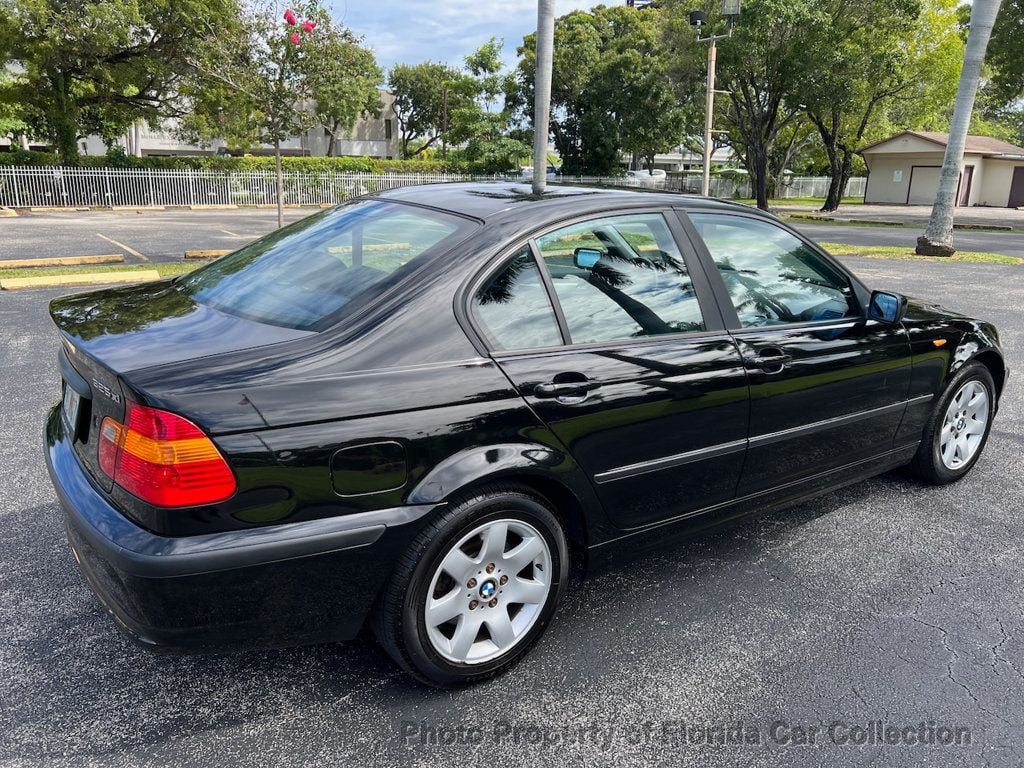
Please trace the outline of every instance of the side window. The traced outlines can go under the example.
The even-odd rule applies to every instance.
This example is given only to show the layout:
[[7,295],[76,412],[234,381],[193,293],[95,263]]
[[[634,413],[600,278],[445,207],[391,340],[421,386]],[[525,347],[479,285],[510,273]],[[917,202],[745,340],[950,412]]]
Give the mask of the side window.
[[848,278],[793,235],[770,223],[737,216],[693,213],[690,218],[703,240],[725,284],[742,326],[751,327],[838,319],[862,314]]
[[477,290],[472,303],[472,309],[483,330],[489,345],[495,350],[524,349],[562,345],[562,339],[555,315],[536,263],[529,248],[525,246]]
[[565,316],[572,342],[577,344],[620,340],[700,330],[705,328],[695,291],[681,255],[664,219],[660,214],[639,214],[604,218],[566,227],[537,238],[537,245],[554,284],[556,295]]

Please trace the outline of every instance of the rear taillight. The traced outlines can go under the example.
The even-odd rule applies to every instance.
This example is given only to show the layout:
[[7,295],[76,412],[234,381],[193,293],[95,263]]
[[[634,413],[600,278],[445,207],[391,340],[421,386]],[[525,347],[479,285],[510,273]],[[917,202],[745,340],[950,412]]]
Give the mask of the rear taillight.
[[100,468],[120,487],[150,504],[165,507],[183,507],[214,503],[230,497],[236,490],[235,478],[229,466],[214,444],[195,424],[176,414],[128,402],[125,425],[107,417],[102,421],[99,432],[98,455]]

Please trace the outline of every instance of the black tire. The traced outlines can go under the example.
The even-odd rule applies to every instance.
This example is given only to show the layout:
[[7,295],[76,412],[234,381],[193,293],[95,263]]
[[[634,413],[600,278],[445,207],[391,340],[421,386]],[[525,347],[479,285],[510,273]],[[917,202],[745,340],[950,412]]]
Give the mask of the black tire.
[[[508,482],[483,486],[467,494],[450,500],[448,508],[429,523],[400,558],[374,610],[370,624],[379,642],[398,665],[420,681],[438,687],[452,687],[479,682],[500,674],[518,662],[543,633],[553,614],[568,578],[569,550],[563,527],[545,500],[523,487]],[[489,521],[508,518],[526,522],[540,532],[547,543],[551,557],[551,587],[539,614],[532,627],[502,656],[476,664],[455,663],[441,656],[433,647],[427,634],[425,615],[427,592],[436,569],[453,546],[477,527]]]
[[[978,460],[984,449],[991,430],[996,404],[996,391],[993,378],[987,367],[979,363],[971,363],[955,374],[935,406],[933,412],[925,426],[921,442],[917,452],[909,465],[910,472],[919,480],[934,485],[944,485],[958,481],[968,473]],[[940,451],[940,439],[943,420],[950,403],[958,391],[971,380],[978,382],[987,389],[989,410],[987,423],[979,445],[971,458],[962,466],[952,470],[943,463]]]

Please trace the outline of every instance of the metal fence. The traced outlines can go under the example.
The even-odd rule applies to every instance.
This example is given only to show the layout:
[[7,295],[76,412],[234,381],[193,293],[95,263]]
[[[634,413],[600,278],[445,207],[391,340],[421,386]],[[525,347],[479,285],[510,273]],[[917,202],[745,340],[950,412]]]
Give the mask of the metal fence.
[[[104,207],[236,205],[243,206],[273,205],[276,201],[276,180],[273,171],[225,171],[118,168],[70,168],[46,166],[0,166],[0,206],[19,208]],[[476,176],[457,174],[325,173],[289,172],[284,174],[284,198],[288,205],[332,205],[356,196],[402,186],[457,181],[509,179],[525,181],[521,176]],[[787,178],[778,188],[778,197],[825,197],[829,179],[824,177]],[[750,185],[748,179],[713,176],[711,195],[724,198],[750,198]],[[674,175],[658,184],[658,188],[694,192],[700,189],[700,177]],[[637,186],[624,177],[561,177],[559,181],[618,186]],[[863,195],[865,178],[853,178],[846,194],[853,196]]]

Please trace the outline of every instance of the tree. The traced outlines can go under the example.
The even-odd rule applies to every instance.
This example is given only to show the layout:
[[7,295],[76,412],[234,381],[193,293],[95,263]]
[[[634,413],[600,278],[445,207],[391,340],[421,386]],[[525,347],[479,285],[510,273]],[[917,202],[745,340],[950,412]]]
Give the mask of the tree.
[[817,127],[828,162],[831,180],[823,211],[835,211],[843,197],[853,168],[854,157],[893,99],[921,98],[922,89],[943,87],[954,78],[962,45],[957,34],[955,0],[865,0],[854,4],[842,0],[816,0],[820,8],[830,20],[806,40],[815,64],[803,70],[796,86],[809,120]]
[[422,151],[432,146],[442,138],[449,116],[453,110],[466,106],[471,102],[476,88],[461,71],[453,67],[435,62],[425,62],[415,65],[398,64],[394,66],[389,74],[388,87],[395,99],[393,107],[399,129],[401,150],[404,158],[413,155],[413,142],[416,142],[415,151]]
[[[677,146],[684,133],[679,104],[668,76],[667,54],[660,35],[660,12],[655,9],[639,10],[627,6],[597,7],[590,12],[578,11],[559,17],[555,23],[550,126],[565,174],[613,174],[619,171],[620,152],[624,147],[651,159],[655,153]],[[507,103],[528,119],[533,119],[535,52],[535,35],[528,35],[518,50],[520,59],[507,95]]]
[[988,64],[993,68],[992,87],[996,99],[1004,105],[1019,100],[1024,93],[1024,14],[1024,0],[1005,0],[992,32],[988,48]]
[[978,88],[987,47],[999,10],[1001,0],[973,0],[970,19],[970,29],[964,54],[964,60],[937,193],[929,224],[924,235],[918,238],[916,251],[919,255],[932,256],[951,256],[955,251],[952,238],[953,228],[953,207],[960,176],[960,166],[962,161],[976,94]]
[[269,0],[261,5],[248,8],[233,25],[208,31],[202,51],[192,61],[196,75],[186,95],[193,108],[182,124],[183,134],[201,139],[225,138],[237,145],[269,144],[274,147],[276,176],[278,227],[283,226],[284,195],[280,144],[290,137],[300,134],[318,122],[312,105],[314,93],[313,65],[324,56],[315,49],[321,42],[316,30],[327,18],[326,11],[314,0],[296,5],[281,17],[275,2]]
[[311,81],[311,92],[316,118],[330,136],[327,155],[334,156],[336,142],[340,134],[351,129],[362,115],[379,116],[381,109],[379,86],[383,79],[383,73],[377,64],[372,51],[362,46],[361,41],[346,28],[334,24],[326,14],[317,30],[318,42],[309,49],[308,65]]
[[505,89],[507,75],[503,74],[501,58],[502,41],[492,38],[464,59],[468,74],[460,82],[461,95],[470,95],[470,99],[460,98],[462,105],[451,110],[447,121],[446,143],[460,145],[459,155],[465,159],[474,171],[484,173],[505,173],[516,167],[520,159],[529,155],[530,145],[511,135],[510,112],[505,109],[496,111],[492,108]]
[[[729,92],[727,115],[715,122],[728,130],[731,144],[750,175],[758,207],[767,210],[769,194],[774,182],[771,172],[773,148],[781,133],[801,115],[796,80],[805,67],[814,66],[807,44],[807,38],[829,21],[812,0],[747,0],[733,37],[718,46],[717,80],[721,89]],[[693,71],[705,72],[698,57],[703,57],[703,47],[695,43],[695,30],[687,23],[690,10],[705,10],[710,22],[701,33],[722,32],[724,27],[715,4],[694,0],[666,0],[665,11],[669,16],[666,26],[666,43],[689,64],[677,65],[674,70],[682,88],[693,92]]]
[[189,70],[189,59],[196,54],[207,29],[219,27],[237,16],[236,0],[1,0],[0,9],[0,68],[13,65],[13,77],[0,88],[0,101],[21,105],[24,120],[35,133],[50,140],[64,164],[78,162],[78,137],[94,132],[110,138],[121,133],[135,120],[142,119],[154,124],[164,117],[182,114],[186,106],[178,99],[177,86]]

